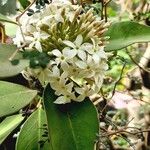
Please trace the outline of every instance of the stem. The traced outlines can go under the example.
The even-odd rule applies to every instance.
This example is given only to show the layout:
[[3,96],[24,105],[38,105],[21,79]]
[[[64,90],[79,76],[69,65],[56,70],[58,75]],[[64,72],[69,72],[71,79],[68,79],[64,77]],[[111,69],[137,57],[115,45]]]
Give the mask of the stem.
[[5,39],[6,41],[5,36],[5,30],[4,25],[0,23],[0,27],[1,39],[1,43],[5,43]]

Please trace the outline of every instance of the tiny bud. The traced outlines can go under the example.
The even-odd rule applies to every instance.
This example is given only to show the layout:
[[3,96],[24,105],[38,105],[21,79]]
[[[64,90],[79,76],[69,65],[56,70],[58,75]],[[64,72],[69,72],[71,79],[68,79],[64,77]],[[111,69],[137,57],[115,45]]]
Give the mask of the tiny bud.
[[62,44],[63,42],[61,38],[59,38],[58,41],[59,44]]

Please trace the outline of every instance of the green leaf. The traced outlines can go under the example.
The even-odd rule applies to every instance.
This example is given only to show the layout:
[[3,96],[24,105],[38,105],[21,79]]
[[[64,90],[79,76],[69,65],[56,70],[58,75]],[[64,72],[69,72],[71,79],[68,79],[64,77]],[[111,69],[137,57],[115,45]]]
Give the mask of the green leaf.
[[27,0],[19,0],[20,3],[25,10],[29,5],[31,3]]
[[44,104],[46,112],[48,124],[49,134],[53,150],[92,150],[94,149],[94,145],[96,138],[96,134],[98,134],[99,130],[97,111],[92,103],[89,99],[84,100],[84,101],[79,103],[75,102],[73,102],[69,104],[62,105],[58,105],[53,103],[56,99],[58,97],[54,95],[54,92],[50,87],[48,84],[44,92]]
[[1,14],[0,15],[0,22],[5,22],[12,23],[17,25],[18,24],[5,16]]
[[150,40],[150,27],[136,23],[137,22],[128,21],[124,21],[126,22],[121,22],[112,24],[109,29],[106,33],[105,35],[108,36],[110,36],[109,43],[108,45],[107,43],[105,50],[107,51],[118,50],[126,47],[132,44],[142,42],[149,42]]
[[7,82],[1,81],[0,82],[0,117],[13,113],[20,110],[20,109],[24,107],[31,102],[33,98],[37,95],[37,91],[35,90],[31,90],[25,87],[20,85]]
[[[12,64],[9,60],[9,59],[13,54],[16,50],[18,48],[14,45],[0,44],[0,78],[8,77],[13,76],[19,74],[22,70],[28,66],[29,66],[29,61],[24,59],[19,60],[19,61],[18,65],[12,65]],[[15,59],[19,59],[21,58],[21,54],[20,53],[16,53],[18,54],[13,58]]]
[[[20,132],[18,139],[17,138],[16,150],[52,150],[49,142],[45,140],[47,140],[49,138],[44,136],[47,131],[47,127],[45,126],[46,120],[45,112],[40,108],[37,110],[27,119]],[[43,147],[40,148],[40,144],[42,147],[42,142],[43,140]],[[44,143],[44,141],[45,141],[47,142]]]
[[4,0],[6,2],[2,2],[4,1],[2,0],[0,2],[0,13],[4,14],[5,15],[9,15],[17,13],[16,12],[16,8],[18,8],[16,6],[16,2],[18,1],[14,0],[6,0],[8,1]]
[[2,143],[13,130],[23,121],[24,117],[20,114],[19,115],[15,115],[8,117],[1,122],[0,125],[0,144],[2,144]]

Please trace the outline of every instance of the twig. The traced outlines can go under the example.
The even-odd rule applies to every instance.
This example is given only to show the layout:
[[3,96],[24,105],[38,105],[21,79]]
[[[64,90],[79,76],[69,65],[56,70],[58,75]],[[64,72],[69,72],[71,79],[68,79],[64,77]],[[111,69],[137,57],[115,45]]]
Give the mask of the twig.
[[132,62],[136,65],[142,70],[146,72],[150,73],[150,71],[146,69],[141,66],[140,66],[138,62],[137,63],[126,48],[127,53],[132,61],[134,61]]
[[129,140],[121,135],[117,135],[119,136],[125,140],[129,145],[131,147],[132,147],[133,150],[136,150],[135,147],[136,146],[131,143],[130,142]]
[[16,21],[19,22],[20,18],[24,15],[22,14],[26,14],[25,13],[36,1],[37,0],[33,0],[33,2],[23,11],[20,15],[16,17]]
[[104,2],[104,13],[105,21],[106,23],[108,19],[107,18],[107,6],[111,0],[107,0],[109,1]]
[[17,48],[14,52],[9,58],[9,61],[12,61],[13,59],[21,48],[23,48],[27,45],[26,44],[25,42],[21,47]]
[[126,65],[126,62],[124,62],[123,67],[122,67],[120,75],[118,80],[116,81],[114,86],[113,89],[112,93],[110,98],[109,99],[108,97],[109,101],[105,106],[101,112],[102,114],[104,110],[105,110],[113,96],[114,96],[116,88],[118,84],[122,78],[123,72]]
[[71,2],[74,6],[75,5],[74,0],[71,0]]
[[100,2],[102,6],[101,11],[101,20],[105,19],[104,18],[104,13],[103,15],[104,7],[104,0],[99,0],[99,2]]
[[24,15],[22,14],[26,14],[25,13],[36,1],[37,0],[33,0],[33,2],[23,11],[20,15],[16,17],[16,20],[18,23],[21,33],[24,43],[21,47],[17,48],[15,52],[10,56],[9,60],[12,61],[12,60],[16,55],[19,50],[20,49],[26,46],[26,42],[25,39],[22,28],[21,27],[20,18]]
[[[138,131],[134,132],[130,131],[127,131],[125,130],[131,127],[125,127],[120,129],[119,129],[116,131],[108,131],[109,133],[102,135],[101,136],[103,137],[108,136],[112,136],[119,133],[124,133],[133,134],[133,135],[145,132],[150,132],[150,129]],[[134,128],[134,127],[133,126],[133,128]]]
[[110,99],[114,96],[116,87],[118,83],[119,83],[122,78],[123,72],[125,68],[126,64],[126,63],[125,61],[121,70],[121,72],[119,78],[115,83],[112,93],[112,95]]
[[21,26],[20,19],[26,12],[36,1],[37,0],[33,0],[33,2],[23,11],[20,15],[16,17],[16,21],[17,21],[21,32],[24,43],[26,43],[25,39]]
[[5,33],[5,28],[3,24],[1,23],[0,22],[0,27],[1,39],[1,43],[5,43],[5,39],[6,41],[5,36],[6,36]]

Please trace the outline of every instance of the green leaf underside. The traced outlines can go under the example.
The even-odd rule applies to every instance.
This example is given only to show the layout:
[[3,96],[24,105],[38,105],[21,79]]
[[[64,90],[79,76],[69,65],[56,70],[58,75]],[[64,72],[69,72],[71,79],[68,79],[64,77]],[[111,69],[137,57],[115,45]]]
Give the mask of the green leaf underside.
[[0,125],[0,144],[2,144],[2,143],[13,130],[21,123],[24,118],[20,113],[19,115],[15,115],[8,117],[1,122]]
[[121,22],[112,24],[109,28],[110,29],[106,32],[105,36],[109,36],[111,38],[107,41],[109,41],[109,44],[106,45],[105,51],[107,51],[118,50],[126,47],[132,44],[142,42],[149,42],[150,40],[150,27],[143,25],[140,24],[135,22],[129,21],[124,21],[126,22]]
[[[9,59],[16,50],[18,48],[14,45],[0,44],[0,78],[8,77],[13,76],[19,74],[22,70],[28,66],[29,66],[29,61],[27,60],[19,60],[19,61],[18,65],[12,65],[12,64],[9,60]],[[19,59],[21,58],[21,54],[19,53],[18,52],[14,59]]]
[[0,82],[0,117],[10,114],[11,114],[18,111],[22,108],[24,107],[31,102],[33,98],[37,95],[37,91],[33,90],[31,90],[25,87],[20,85],[7,82],[1,81]]
[[17,23],[8,18],[4,15],[0,14],[0,22],[5,22],[12,23],[17,25]]
[[37,110],[32,114],[31,115],[26,121],[22,128],[20,133],[18,139],[17,138],[16,150],[51,150],[51,147],[49,142],[47,140],[41,148],[39,142],[40,141],[44,141],[48,139],[47,137],[42,137],[42,134],[43,136],[45,130],[43,128],[46,126],[42,126],[46,123],[46,116],[44,110],[42,108],[38,108],[38,110]]
[[54,95],[54,91],[51,88],[48,84],[44,92],[44,104],[46,112],[48,124],[49,134],[52,146],[52,150],[92,150],[94,149],[94,145],[96,138],[96,134],[98,134],[99,130],[97,112],[91,101],[88,98],[84,101],[79,103],[75,102],[73,102],[69,104],[62,105],[58,105],[53,103],[56,99],[58,97]]

